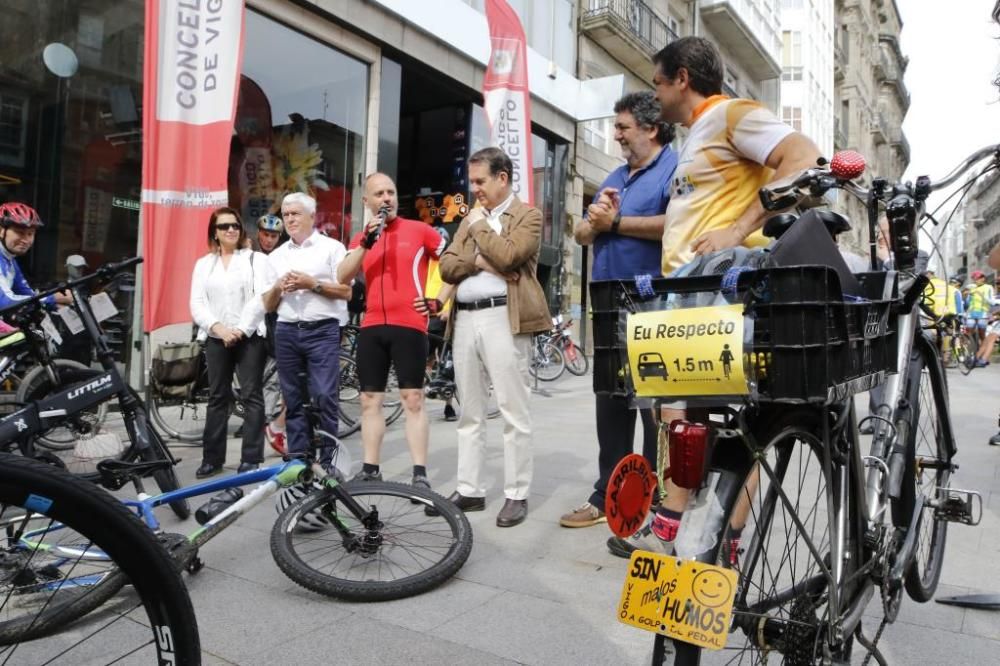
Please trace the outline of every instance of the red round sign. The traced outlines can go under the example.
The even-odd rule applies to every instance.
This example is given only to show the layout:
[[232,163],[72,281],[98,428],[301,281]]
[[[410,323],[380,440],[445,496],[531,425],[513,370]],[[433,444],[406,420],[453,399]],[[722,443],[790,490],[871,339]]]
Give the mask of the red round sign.
[[649,463],[641,454],[631,454],[624,457],[615,468],[612,474],[606,491],[605,510],[608,525],[612,532],[620,537],[626,537],[634,533],[642,526],[651,506],[656,486],[655,475]]

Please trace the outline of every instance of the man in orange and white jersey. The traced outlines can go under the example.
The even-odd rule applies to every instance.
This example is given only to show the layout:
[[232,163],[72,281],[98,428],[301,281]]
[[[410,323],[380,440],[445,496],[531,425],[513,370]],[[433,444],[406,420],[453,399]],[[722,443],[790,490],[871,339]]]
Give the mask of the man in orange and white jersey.
[[[765,211],[757,196],[760,187],[774,180],[816,165],[821,153],[812,141],[778,119],[770,110],[754,100],[733,99],[721,94],[724,68],[720,55],[708,39],[687,36],[669,44],[654,56],[654,86],[663,121],[684,126],[688,131],[672,181],[663,237],[662,272],[667,275],[702,254],[741,245],[754,246],[766,243],[759,231],[772,212]],[[673,541],[688,501],[688,492],[666,481],[667,495],[650,526],[628,539],[611,538],[607,544],[613,553],[627,558],[637,548],[660,550],[661,545],[647,540]],[[666,423],[685,417],[685,403],[676,402],[661,406],[660,419]],[[730,535],[738,539],[738,529]]]

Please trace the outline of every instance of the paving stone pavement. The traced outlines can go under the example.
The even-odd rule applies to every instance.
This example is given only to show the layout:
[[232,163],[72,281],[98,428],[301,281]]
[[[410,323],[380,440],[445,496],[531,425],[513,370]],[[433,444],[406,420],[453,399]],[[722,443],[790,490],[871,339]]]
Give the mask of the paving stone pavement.
[[[271,558],[267,537],[276,514],[269,504],[262,505],[201,550],[207,567],[195,576],[185,576],[198,617],[205,664],[308,664],[331,663],[384,664],[649,664],[653,635],[618,623],[614,614],[625,571],[625,561],[609,555],[604,544],[610,533],[604,525],[574,530],[559,527],[558,516],[587,499],[596,471],[596,443],[590,378],[568,377],[546,386],[551,396],[533,395],[535,472],[527,522],[510,529],[497,528],[493,520],[502,503],[502,419],[490,423],[487,479],[491,488],[486,511],[469,514],[476,539],[471,558],[452,580],[427,594],[404,600],[373,604],[339,602],[301,589],[281,573]],[[959,439],[961,468],[954,477],[954,486],[978,489],[984,497],[984,518],[980,527],[951,526],[939,596],[1000,589],[1000,447],[987,447],[987,439],[996,432],[1000,370],[992,367],[965,376],[949,371],[952,409]],[[1000,646],[1000,612],[967,610],[930,603],[921,605],[905,599],[898,622],[888,627],[879,645],[890,664],[996,664]],[[435,489],[446,495],[454,489],[456,460],[454,424],[442,420],[442,402],[430,401],[431,428],[429,477]],[[388,429],[383,449],[383,472],[388,480],[409,481],[409,459],[401,422]],[[182,483],[193,483],[200,457],[197,449],[177,447]],[[197,527],[193,519],[182,524],[166,509],[160,516],[167,531],[188,532]],[[876,596],[865,623],[869,637],[881,618]],[[238,460],[238,441],[231,440],[228,467],[234,471]],[[361,459],[359,435],[346,439],[356,461]]]

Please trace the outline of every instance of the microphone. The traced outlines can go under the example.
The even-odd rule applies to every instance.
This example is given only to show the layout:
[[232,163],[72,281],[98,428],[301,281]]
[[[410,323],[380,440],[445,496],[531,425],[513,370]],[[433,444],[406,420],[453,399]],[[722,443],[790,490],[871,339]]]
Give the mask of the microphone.
[[385,204],[381,206],[376,214],[376,217],[379,221],[379,225],[372,231],[367,234],[364,240],[364,244],[367,249],[371,248],[382,234],[387,220],[388,215],[391,209],[389,205]]

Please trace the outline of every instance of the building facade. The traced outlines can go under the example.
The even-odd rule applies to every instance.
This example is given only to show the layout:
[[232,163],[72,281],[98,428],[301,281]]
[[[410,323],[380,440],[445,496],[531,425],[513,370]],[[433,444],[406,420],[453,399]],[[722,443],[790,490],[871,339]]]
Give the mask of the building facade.
[[961,278],[966,279],[971,272],[979,270],[987,274],[995,273],[987,264],[987,259],[992,249],[1000,243],[1000,175],[993,173],[983,179],[973,187],[961,211],[964,223],[962,238],[963,244],[957,258],[956,264],[964,260],[963,266],[964,272],[953,269]]
[[[908,61],[899,48],[899,35],[902,29],[902,22],[895,0],[835,0],[835,16],[836,30],[833,62],[836,85],[834,106],[836,117],[834,133],[834,149],[854,149],[865,156],[868,164],[864,178],[870,180],[874,175],[897,181],[906,170],[910,159],[910,147],[902,129],[902,123],[910,105],[910,97],[902,78]],[[868,246],[867,216],[863,205],[849,196],[840,195],[836,207],[852,221],[853,228],[845,243],[861,251]]]
[[782,0],[780,13],[782,34],[781,116],[782,120],[812,139],[824,155],[832,155],[834,127],[834,0]]

